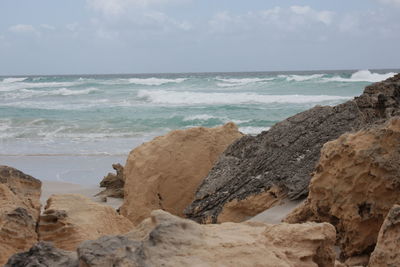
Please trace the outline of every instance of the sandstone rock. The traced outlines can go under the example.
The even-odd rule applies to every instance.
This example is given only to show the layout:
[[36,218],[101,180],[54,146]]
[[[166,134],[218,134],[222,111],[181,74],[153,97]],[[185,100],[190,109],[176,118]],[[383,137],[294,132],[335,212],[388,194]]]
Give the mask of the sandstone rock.
[[40,204],[41,182],[38,180],[13,168],[5,166],[0,166],[0,265],[3,265],[12,254],[23,251],[31,247],[38,240],[36,229],[40,211]]
[[39,242],[32,247],[29,251],[15,254],[9,259],[7,263],[4,267],[78,267],[78,263],[77,256],[76,252],[71,252],[58,249],[54,247],[51,243],[45,242]]
[[124,191],[125,195],[123,204],[120,210],[123,215],[127,217],[135,224],[139,223],[150,215],[151,210],[162,209],[179,216],[183,216],[183,210],[193,199],[196,189],[207,174],[220,154],[225,150],[227,146],[242,135],[238,130],[236,125],[231,122],[223,126],[214,128],[199,127],[183,130],[175,130],[164,136],[158,137],[149,142],[145,143],[131,151],[126,163],[124,171],[125,183]]
[[[238,216],[234,214],[222,220],[218,218],[227,203],[240,202],[252,196],[264,194],[274,187],[278,187],[287,193],[277,197],[276,203],[280,203],[278,198],[287,196],[291,200],[307,197],[308,187],[312,172],[319,158],[321,149],[324,143],[336,139],[343,133],[360,129],[368,125],[381,122],[393,116],[400,115],[400,74],[385,81],[366,87],[362,95],[345,103],[334,107],[324,106],[318,106],[289,118],[275,125],[271,129],[256,136],[245,136],[233,143],[221,156],[198,189],[194,200],[184,213],[189,217],[199,222],[211,222],[235,220]],[[265,209],[270,208],[270,201],[266,201]],[[247,214],[249,216],[257,214],[258,210]]]
[[400,266],[400,205],[394,205],[388,214],[380,230],[378,237],[377,244],[370,258],[369,267],[397,266]]
[[40,220],[38,231],[39,231],[40,240],[53,242],[56,247],[67,250],[75,250],[78,245],[83,241],[96,239],[103,235],[120,234],[130,231],[133,227],[132,223],[124,217],[118,214],[112,207],[103,205],[96,203],[85,197],[77,194],[66,194],[62,195],[52,195],[49,199]]
[[146,220],[133,231],[123,236],[111,236],[103,237],[97,240],[83,242],[78,249],[78,255],[81,266],[93,267],[108,266],[269,266],[273,267],[286,266],[308,267],[317,266],[333,266],[335,261],[333,246],[335,239],[335,231],[334,227],[326,223],[321,224],[309,223],[294,225],[287,224],[273,225],[252,222],[240,223],[227,223],[216,225],[200,225],[192,221],[174,216],[163,211],[152,211],[152,217]]
[[123,189],[124,185],[123,170],[124,170],[122,165],[120,164],[113,164],[112,166],[115,171],[116,169],[116,174],[110,173],[106,176],[103,179],[100,183],[100,187],[107,188],[95,196],[107,197],[122,198],[124,197],[124,193]]
[[344,258],[371,253],[375,246],[378,234],[384,219],[392,206],[396,203],[400,203],[400,117],[395,117],[385,124],[354,133],[345,134],[336,140],[326,143],[321,152],[321,157],[310,184],[310,193],[304,205],[300,207],[287,217],[286,222],[296,223],[307,221],[330,222],[337,228],[338,238]]

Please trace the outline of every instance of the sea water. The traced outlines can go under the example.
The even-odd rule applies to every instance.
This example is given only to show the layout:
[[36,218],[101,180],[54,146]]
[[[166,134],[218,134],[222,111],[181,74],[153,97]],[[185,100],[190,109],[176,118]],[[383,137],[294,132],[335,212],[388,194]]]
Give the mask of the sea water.
[[[272,72],[147,74],[139,75],[89,75],[53,76],[0,77],[0,160],[0,164],[8,163],[8,159],[17,157],[33,164],[34,160],[28,157],[67,157],[80,158],[111,156],[110,161],[115,160],[112,156],[125,159],[130,150],[144,142],[175,129],[184,129],[197,126],[214,127],[231,121],[237,124],[241,132],[248,134],[257,134],[288,117],[317,105],[336,105],[361,94],[365,86],[393,76],[398,70],[363,70],[357,71]],[[76,182],[86,178],[80,175]],[[106,160],[100,164],[109,164]]]

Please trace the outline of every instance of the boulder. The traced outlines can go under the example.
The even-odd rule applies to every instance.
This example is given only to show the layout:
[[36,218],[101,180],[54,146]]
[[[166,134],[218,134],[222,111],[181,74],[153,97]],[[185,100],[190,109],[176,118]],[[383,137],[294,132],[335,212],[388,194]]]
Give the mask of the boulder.
[[332,225],[325,223],[286,224],[272,225],[252,222],[240,223],[225,223],[217,225],[201,225],[189,220],[180,218],[160,210],[152,212],[151,218],[146,219],[133,231],[125,235],[113,236],[106,236],[94,241],[85,241],[78,247],[78,255],[81,266],[93,267],[108,266],[258,266],[269,266],[273,267],[286,266],[310,267],[315,266],[333,266],[335,261],[333,246],[335,241],[335,230]]
[[76,252],[65,251],[55,248],[52,243],[46,242],[39,242],[32,247],[29,251],[15,254],[10,258],[4,267],[78,267],[78,263],[77,256]]
[[[318,106],[298,114],[274,125],[271,129],[256,136],[244,136],[232,144],[221,156],[197,190],[194,200],[185,211],[187,217],[200,222],[240,221],[257,214],[262,210],[279,203],[282,198],[288,198],[294,200],[306,197],[308,193],[308,187],[312,172],[320,156],[320,151],[324,143],[336,139],[345,132],[355,131],[369,125],[382,122],[393,116],[400,115],[400,74],[385,81],[366,87],[362,95],[345,103],[333,107],[327,106]],[[249,208],[253,203],[251,199],[259,200],[258,195],[268,195],[271,190],[276,191],[277,186],[279,195],[272,194],[265,203],[264,207],[260,207],[250,212],[242,213],[244,201]],[[220,214],[239,203],[243,203],[237,214],[230,212],[230,216],[219,218]],[[271,200],[276,195],[276,201]]]
[[31,247],[38,239],[36,229],[40,212],[40,205],[41,183],[40,181],[13,168],[5,166],[0,166],[0,265],[3,265],[12,254],[23,251]]
[[400,205],[395,204],[389,212],[380,230],[377,241],[377,244],[370,258],[369,267],[397,266],[400,266]]
[[47,202],[44,212],[41,216],[38,230],[40,238],[39,240],[53,242],[56,247],[65,250],[75,250],[78,245],[83,241],[96,239],[104,235],[121,234],[130,231],[133,227],[132,223],[127,219],[116,212],[112,207],[99,204],[92,201],[88,198],[77,194],[65,194],[61,195],[52,195]]
[[113,164],[112,166],[113,168],[116,172],[116,174],[110,173],[108,173],[107,177],[106,175],[100,183],[100,187],[105,188],[107,188],[96,195],[96,196],[107,197],[119,198],[123,198],[124,196],[124,190],[123,192],[124,185],[123,170],[124,172],[123,166],[120,164]]
[[326,143],[321,152],[321,157],[315,171],[309,187],[310,193],[304,204],[287,216],[285,222],[296,223],[308,221],[329,222],[336,227],[343,258],[370,254],[374,249],[377,239],[379,230],[386,216],[393,205],[400,202],[400,117],[395,117],[382,125],[376,126],[353,133],[346,133],[336,140]]
[[124,170],[124,201],[120,211],[136,225],[149,216],[152,210],[162,209],[179,216],[183,216],[183,210],[193,199],[195,191],[209,171],[219,156],[233,141],[242,136],[235,124],[229,123],[223,126],[214,128],[197,127],[184,130],[178,130],[172,131],[164,136],[157,137],[151,141],[143,144],[130,152]]

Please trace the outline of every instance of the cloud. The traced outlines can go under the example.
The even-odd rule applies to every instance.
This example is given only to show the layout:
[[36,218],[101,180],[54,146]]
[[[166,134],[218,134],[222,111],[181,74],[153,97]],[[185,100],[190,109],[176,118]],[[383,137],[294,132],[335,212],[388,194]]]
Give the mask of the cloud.
[[304,16],[312,20],[318,21],[323,23],[329,26],[332,22],[333,17],[334,13],[330,11],[322,10],[324,11],[319,11],[315,10],[308,6],[291,6],[290,9],[292,12],[298,15]]
[[27,24],[19,24],[11,26],[7,29],[11,32],[19,34],[30,34],[39,35],[40,33],[34,26]]
[[56,28],[54,26],[46,24],[41,24],[40,27],[47,30],[55,30]]
[[101,13],[106,16],[117,16],[129,12],[130,9],[144,8],[148,8],[156,6],[160,6],[168,4],[179,3],[189,2],[189,0],[86,0],[89,7],[90,8]]
[[382,3],[396,6],[400,7],[400,0],[377,0]]

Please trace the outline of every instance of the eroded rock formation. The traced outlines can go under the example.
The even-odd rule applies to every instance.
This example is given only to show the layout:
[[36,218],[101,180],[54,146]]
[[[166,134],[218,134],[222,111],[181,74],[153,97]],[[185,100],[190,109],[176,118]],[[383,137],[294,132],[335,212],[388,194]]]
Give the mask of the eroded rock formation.
[[380,230],[378,237],[377,244],[370,258],[369,267],[397,266],[400,266],[400,205],[394,205],[388,214]]
[[163,211],[152,211],[152,217],[146,220],[134,231],[123,236],[106,236],[94,241],[85,241],[78,249],[79,260],[82,265],[90,267],[111,266],[269,266],[273,267],[284,266],[310,267],[315,266],[334,266],[334,257],[333,247],[335,240],[335,230],[332,225],[325,223],[321,224],[311,223],[292,225],[288,224],[272,225],[260,223],[228,223],[217,225],[200,225],[192,221],[174,216]]
[[106,175],[100,183],[100,187],[105,188],[107,188],[95,196],[122,198],[124,197],[124,188],[123,190],[124,185],[123,170],[124,172],[123,166],[120,164],[113,164],[112,166],[113,168],[116,172],[116,174],[110,173],[108,173],[107,177]]
[[99,204],[92,201],[86,197],[76,194],[65,194],[63,195],[54,195],[50,197],[43,213],[40,219],[39,228],[39,234],[40,240],[53,242],[56,247],[67,250],[75,250],[78,245],[83,241],[96,239],[104,235],[121,234],[130,231],[133,227],[132,223],[124,217],[118,214],[112,207]]
[[233,141],[242,136],[235,124],[229,123],[223,126],[214,128],[199,127],[183,130],[176,130],[145,143],[131,151],[126,163],[124,170],[125,183],[124,190],[124,202],[120,210],[123,215],[127,217],[135,224],[139,223],[150,215],[151,210],[162,209],[179,216],[183,216],[183,209],[192,201],[196,189],[207,174],[219,156]]
[[41,183],[40,181],[13,168],[5,166],[0,166],[0,265],[3,265],[12,254],[26,250],[36,243],[38,239],[36,228],[40,212],[40,203]]
[[329,222],[336,227],[338,234],[338,240],[342,250],[342,256],[346,258],[371,253],[375,246],[379,230],[386,216],[393,205],[400,202],[400,118],[396,117],[384,124],[354,133],[345,134],[336,140],[326,143],[321,152],[321,157],[310,184],[310,193],[304,205],[297,209],[287,217],[286,222],[296,223],[308,221]]
[[[251,197],[267,192],[274,187],[278,187],[287,194],[278,195],[276,203],[279,203],[279,198],[286,197],[293,200],[306,197],[308,193],[308,187],[312,172],[319,158],[322,146],[327,142],[335,139],[345,132],[358,130],[365,126],[384,121],[389,118],[400,114],[400,74],[385,81],[366,87],[362,95],[345,103],[334,107],[324,106],[318,106],[289,118],[275,125],[271,129],[256,136],[245,136],[233,143],[221,156],[198,189],[194,200],[184,213],[189,217],[199,222],[211,222],[235,220],[240,217],[244,219],[248,216],[256,215],[257,210],[244,216],[233,213],[221,220],[219,216],[230,202],[238,203]],[[270,207],[271,201],[266,201],[265,209]]]
[[55,248],[52,243],[46,242],[39,242],[32,247],[29,251],[15,254],[9,259],[7,263],[4,267],[78,267],[78,262],[76,253]]

